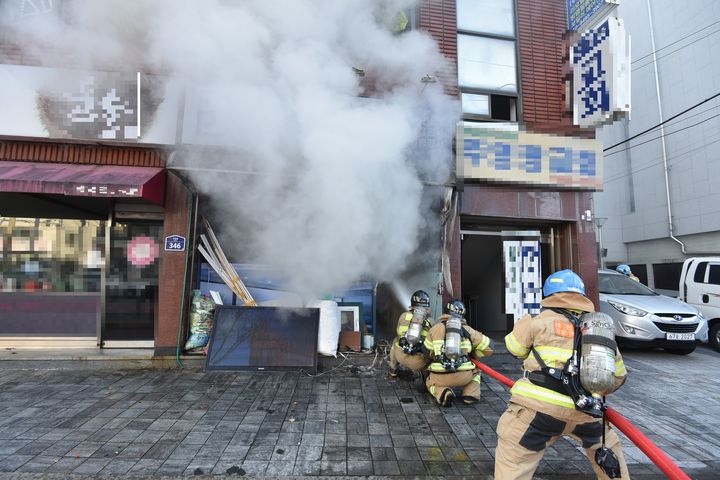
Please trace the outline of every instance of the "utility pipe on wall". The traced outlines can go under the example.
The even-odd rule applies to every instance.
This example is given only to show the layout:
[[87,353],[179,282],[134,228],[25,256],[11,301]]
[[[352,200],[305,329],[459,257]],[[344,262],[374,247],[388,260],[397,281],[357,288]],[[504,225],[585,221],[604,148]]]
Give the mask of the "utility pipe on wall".
[[660,124],[660,133],[662,158],[663,162],[668,219],[669,237],[680,245],[682,254],[686,254],[686,248],[684,243],[674,236],[674,230],[672,210],[669,182],[669,168],[667,158],[664,122],[662,108],[662,104],[660,92],[658,68],[652,13],[650,0],[646,0],[647,4],[651,45],[654,73],[657,101]]

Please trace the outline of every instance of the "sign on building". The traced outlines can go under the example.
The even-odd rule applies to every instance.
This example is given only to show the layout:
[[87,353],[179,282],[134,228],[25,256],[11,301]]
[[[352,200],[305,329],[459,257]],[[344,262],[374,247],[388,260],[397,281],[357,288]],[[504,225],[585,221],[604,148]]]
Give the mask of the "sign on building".
[[610,17],[596,28],[584,32],[578,42],[571,47],[570,56],[573,72],[573,81],[572,79],[574,124],[583,127],[594,127],[611,122],[630,114],[630,56],[627,46],[626,35],[622,19]]
[[13,136],[67,139],[121,141],[168,144],[176,142],[179,97],[176,86],[164,78],[136,73],[84,71],[20,65],[0,64],[0,134]]
[[575,31],[591,26],[593,20],[598,20],[606,15],[619,4],[619,0],[567,0],[567,8],[568,30]]
[[186,239],[184,236],[177,235],[173,235],[165,237],[165,244],[164,251],[175,251],[180,252],[185,251],[185,247]]
[[535,240],[527,241],[503,241],[505,278],[505,313],[513,315],[515,323],[526,314],[534,315],[540,312],[540,304],[542,297],[542,286],[540,256],[540,242]]
[[456,174],[459,178],[512,183],[524,185],[528,184],[581,189],[598,190],[602,188],[602,151],[600,143],[596,140],[532,133],[505,128],[490,127],[485,124],[459,123],[457,133],[457,170]]

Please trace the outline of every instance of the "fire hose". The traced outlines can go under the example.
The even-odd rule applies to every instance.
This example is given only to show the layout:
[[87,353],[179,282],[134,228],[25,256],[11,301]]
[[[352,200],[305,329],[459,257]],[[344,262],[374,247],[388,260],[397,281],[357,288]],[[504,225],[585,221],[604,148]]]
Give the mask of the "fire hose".
[[[671,480],[690,480],[690,477],[686,474],[659,448],[644,434],[628,420],[610,406],[606,411],[606,418],[620,430],[624,434]],[[488,366],[472,358],[473,363],[481,370],[496,380],[509,387],[513,386],[515,382]]]

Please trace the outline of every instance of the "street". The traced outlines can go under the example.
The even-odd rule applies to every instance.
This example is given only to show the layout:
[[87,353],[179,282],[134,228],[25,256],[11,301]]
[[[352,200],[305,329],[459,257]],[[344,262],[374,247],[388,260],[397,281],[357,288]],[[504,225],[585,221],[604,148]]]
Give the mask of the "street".
[[[144,369],[119,371],[82,368],[82,362],[34,370],[0,364],[0,470],[2,478],[66,478],[70,475],[107,477],[120,476],[242,475],[289,476],[446,476],[482,478],[492,474],[496,424],[508,397],[505,387],[484,375],[482,400],[475,406],[437,407],[426,393],[415,392],[407,381],[389,379],[386,364],[370,370],[371,357],[350,357],[341,367],[313,378],[302,372],[234,373],[205,373],[199,370]],[[611,405],[639,427],[693,478],[715,478],[720,456],[720,438],[713,427],[720,412],[720,381],[712,372],[720,370],[720,354],[704,346],[689,356],[676,356],[662,352],[626,351],[625,358],[631,374],[627,383],[611,400]],[[537,473],[538,478],[594,478],[581,450],[566,439],[549,448]],[[633,478],[663,478],[662,474],[624,437],[623,448]],[[517,378],[519,362],[502,350],[486,362],[512,378]]]

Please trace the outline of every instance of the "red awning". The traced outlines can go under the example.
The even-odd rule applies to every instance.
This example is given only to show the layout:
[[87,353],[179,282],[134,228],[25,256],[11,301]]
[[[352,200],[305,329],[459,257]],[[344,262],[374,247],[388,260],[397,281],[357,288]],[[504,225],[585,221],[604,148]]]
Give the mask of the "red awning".
[[0,161],[0,192],[14,192],[56,194],[75,196],[108,197],[117,198],[142,198],[159,205],[163,205],[165,182],[164,169],[140,167],[43,163]]

